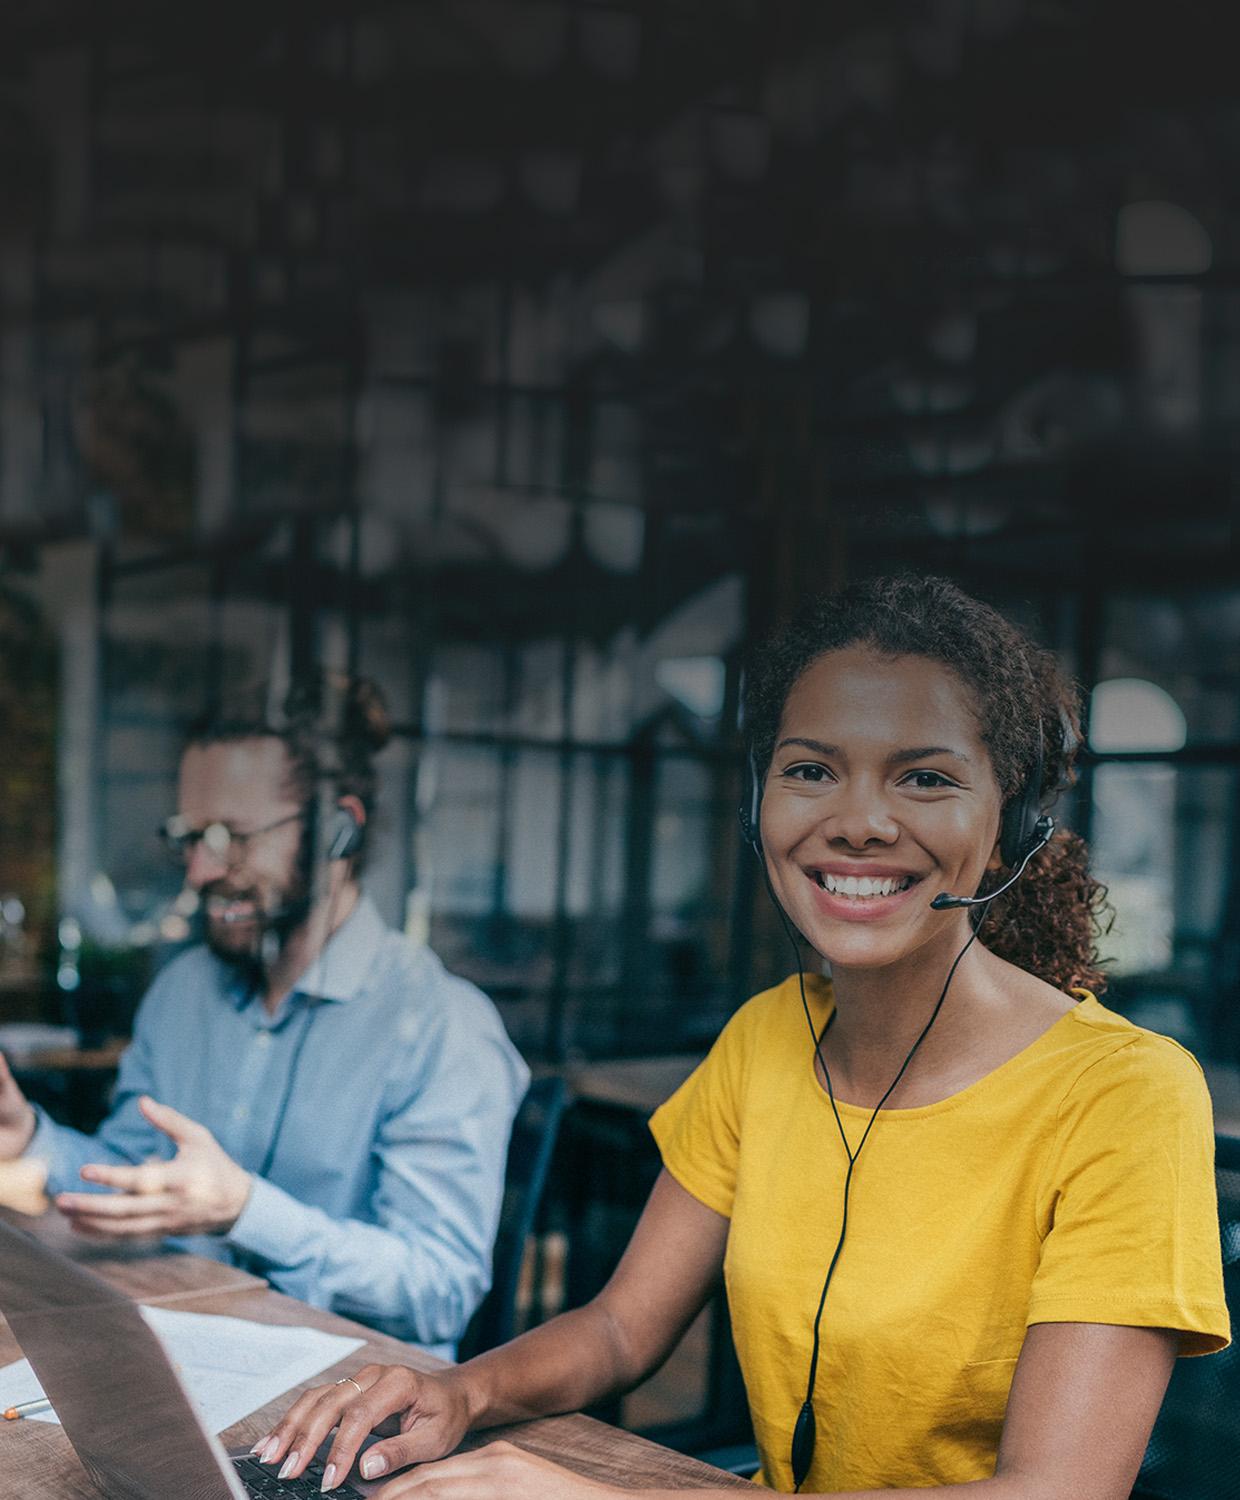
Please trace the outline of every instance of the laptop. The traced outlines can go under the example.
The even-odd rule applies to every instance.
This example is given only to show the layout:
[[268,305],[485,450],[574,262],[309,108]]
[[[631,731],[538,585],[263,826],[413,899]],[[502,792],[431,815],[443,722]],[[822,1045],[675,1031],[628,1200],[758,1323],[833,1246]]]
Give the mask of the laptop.
[[[167,1500],[172,1494],[188,1500],[306,1500],[320,1495],[322,1468],[331,1442],[325,1442],[303,1475],[284,1482],[242,1450],[227,1453],[217,1437],[207,1430],[160,1342],[143,1317],[137,1304],[87,1269],[0,1219],[0,1307],[88,1475],[107,1500]],[[364,1481],[354,1470],[333,1493],[349,1500],[374,1493],[381,1481]]]

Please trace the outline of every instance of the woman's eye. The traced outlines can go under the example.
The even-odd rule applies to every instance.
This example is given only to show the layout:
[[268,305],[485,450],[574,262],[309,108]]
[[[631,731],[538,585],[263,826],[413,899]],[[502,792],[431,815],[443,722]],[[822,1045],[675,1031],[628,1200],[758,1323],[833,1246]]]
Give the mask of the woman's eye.
[[950,787],[956,785],[949,778],[935,771],[925,770],[919,770],[910,773],[906,779],[915,785],[915,789],[928,790],[944,787]]
[[801,780],[810,783],[816,783],[824,781],[829,777],[830,773],[826,767],[815,763],[803,763],[786,768],[782,774],[786,778]]

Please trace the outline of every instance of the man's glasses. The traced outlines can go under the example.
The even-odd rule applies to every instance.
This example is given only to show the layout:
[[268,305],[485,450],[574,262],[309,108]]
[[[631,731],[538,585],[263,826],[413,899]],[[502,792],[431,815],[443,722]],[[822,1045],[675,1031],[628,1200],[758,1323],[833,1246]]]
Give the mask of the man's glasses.
[[305,812],[300,810],[258,828],[245,831],[235,830],[222,822],[213,822],[201,828],[193,828],[185,817],[178,814],[167,819],[160,830],[163,842],[173,856],[186,863],[190,860],[196,847],[201,843],[215,859],[229,866],[235,866],[243,860],[248,846],[253,839],[305,817]]

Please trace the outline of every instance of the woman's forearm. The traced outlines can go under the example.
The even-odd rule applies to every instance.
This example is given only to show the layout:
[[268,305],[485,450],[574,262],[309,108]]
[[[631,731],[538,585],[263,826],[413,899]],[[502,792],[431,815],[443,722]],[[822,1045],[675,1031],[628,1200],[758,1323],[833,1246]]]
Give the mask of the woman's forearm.
[[570,1311],[500,1347],[469,1360],[450,1373],[466,1398],[470,1430],[582,1409],[634,1386],[648,1371],[647,1363],[628,1349],[620,1329],[600,1298]]
[[606,1286],[590,1303],[563,1314],[509,1344],[468,1361],[453,1372],[473,1428],[577,1410],[633,1387],[661,1363],[700,1311],[719,1280],[729,1221],[697,1201],[665,1172],[660,1175],[624,1256]]

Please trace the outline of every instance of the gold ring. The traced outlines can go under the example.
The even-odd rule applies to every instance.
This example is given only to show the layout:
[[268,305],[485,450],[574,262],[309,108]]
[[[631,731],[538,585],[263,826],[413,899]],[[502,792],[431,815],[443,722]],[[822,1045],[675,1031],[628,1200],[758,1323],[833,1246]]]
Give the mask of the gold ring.
[[348,1383],[353,1384],[359,1395],[364,1395],[363,1389],[357,1381],[351,1377],[344,1377],[336,1382],[337,1385]]

